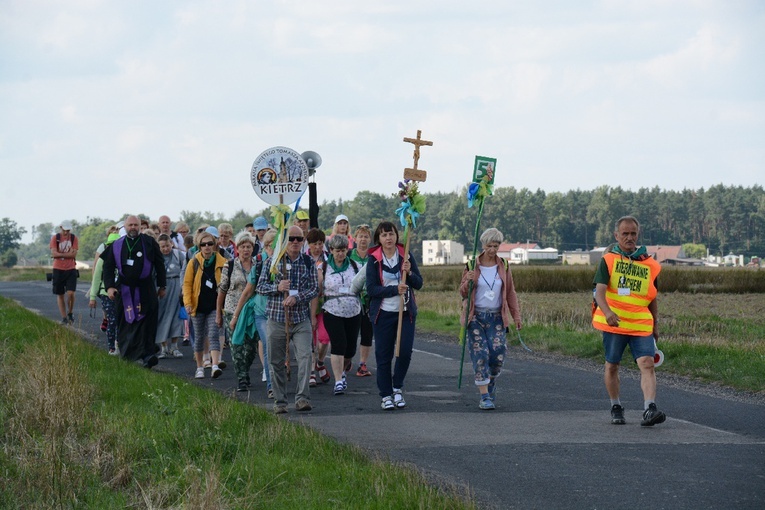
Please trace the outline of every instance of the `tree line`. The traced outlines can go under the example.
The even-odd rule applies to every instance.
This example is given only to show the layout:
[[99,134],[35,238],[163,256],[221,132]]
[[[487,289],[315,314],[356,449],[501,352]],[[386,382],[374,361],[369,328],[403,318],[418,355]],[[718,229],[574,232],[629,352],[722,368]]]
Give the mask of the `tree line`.
[[[615,220],[624,215],[635,215],[641,223],[641,243],[649,245],[672,245],[693,244],[699,253],[709,248],[710,254],[723,255],[732,252],[748,256],[765,255],[765,192],[762,186],[725,186],[721,184],[705,189],[663,190],[657,187],[630,190],[619,187],[602,186],[591,190],[571,190],[564,193],[499,186],[486,201],[480,228],[495,227],[502,231],[507,242],[535,242],[544,247],[554,247],[560,251],[587,250],[612,243]],[[478,209],[467,207],[466,186],[458,192],[442,193],[425,193],[427,210],[418,220],[412,250],[417,258],[421,259],[421,241],[435,239],[454,240],[465,245],[466,253],[472,249]],[[352,200],[325,201],[320,205],[319,226],[330,233],[336,214],[347,214],[353,228],[362,223],[374,227],[382,220],[397,221],[395,212],[400,202],[394,195],[361,190]],[[13,229],[5,221],[0,232],[0,254],[9,249],[17,250],[19,258],[27,262],[49,264],[48,244],[55,226],[48,222],[33,227],[34,242],[19,246],[17,236],[15,248],[9,248],[4,240]],[[185,221],[192,229],[201,224],[232,223],[235,233],[260,214],[270,221],[269,208],[253,212],[240,210],[228,218],[219,213],[183,210],[175,220]],[[116,219],[88,218],[83,223],[73,220],[75,234],[79,236],[81,260],[87,261],[105,237],[105,231]]]

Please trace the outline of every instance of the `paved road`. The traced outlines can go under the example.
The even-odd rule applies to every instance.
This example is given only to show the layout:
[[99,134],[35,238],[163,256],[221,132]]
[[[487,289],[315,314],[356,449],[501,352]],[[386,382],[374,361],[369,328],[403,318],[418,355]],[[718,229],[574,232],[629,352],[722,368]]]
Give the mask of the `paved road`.
[[[355,444],[385,458],[415,465],[438,483],[450,483],[471,490],[483,508],[646,508],[689,509],[710,508],[765,509],[765,407],[757,401],[718,397],[669,386],[659,374],[659,405],[669,416],[664,424],[651,428],[639,427],[642,398],[636,378],[623,376],[623,403],[627,409],[627,426],[611,426],[609,420],[608,404],[600,371],[564,365],[512,348],[511,359],[498,384],[497,411],[479,412],[476,392],[466,381],[460,391],[456,385],[460,353],[455,346],[419,335],[405,390],[409,407],[402,411],[381,412],[374,379],[350,377],[348,395],[334,397],[330,385],[319,386],[312,394],[314,411],[302,415],[291,409],[286,418],[314,428],[341,441]],[[45,316],[56,320],[58,313],[47,282],[0,283],[0,293]],[[233,372],[227,369],[221,379],[193,381],[270,410],[263,384],[256,384],[251,393],[236,393]],[[81,291],[77,301],[77,327],[88,337],[105,349],[105,336],[97,330],[101,320],[90,319]],[[160,360],[159,372],[173,372],[192,380],[194,370],[190,348],[184,347],[185,359]],[[254,377],[260,368],[252,367]]]

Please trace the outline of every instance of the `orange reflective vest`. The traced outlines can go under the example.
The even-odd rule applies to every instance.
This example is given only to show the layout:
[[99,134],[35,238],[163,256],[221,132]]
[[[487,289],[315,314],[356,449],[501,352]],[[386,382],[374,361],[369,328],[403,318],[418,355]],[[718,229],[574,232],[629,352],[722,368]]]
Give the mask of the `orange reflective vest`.
[[619,326],[615,327],[608,325],[606,318],[600,307],[594,306],[592,314],[592,324],[596,329],[617,334],[640,336],[646,336],[652,334],[654,318],[647,306],[655,299],[658,291],[654,283],[662,267],[655,259],[648,257],[643,260],[633,260],[616,253],[606,253],[603,257],[607,266],[610,277],[606,292],[606,299],[610,308],[620,319]]

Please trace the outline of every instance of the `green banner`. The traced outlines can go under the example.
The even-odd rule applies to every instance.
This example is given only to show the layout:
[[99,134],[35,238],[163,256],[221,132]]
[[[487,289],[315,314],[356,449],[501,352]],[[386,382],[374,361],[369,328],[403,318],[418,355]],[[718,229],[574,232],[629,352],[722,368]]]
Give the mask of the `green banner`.
[[483,177],[488,173],[490,177],[488,182],[489,186],[494,184],[494,178],[496,174],[496,159],[482,156],[476,156],[475,159],[473,179],[473,182],[480,182]]

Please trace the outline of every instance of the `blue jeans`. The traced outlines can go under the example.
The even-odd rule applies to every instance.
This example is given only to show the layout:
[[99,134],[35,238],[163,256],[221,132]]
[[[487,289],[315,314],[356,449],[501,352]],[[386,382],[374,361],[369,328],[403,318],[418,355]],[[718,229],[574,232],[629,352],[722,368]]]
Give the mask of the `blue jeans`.
[[498,376],[502,368],[507,349],[505,329],[501,313],[497,312],[480,312],[475,314],[475,318],[468,324],[466,339],[472,362],[475,375],[474,379],[477,386],[489,385],[490,378]]
[[607,362],[614,364],[619,364],[622,358],[625,349],[629,345],[634,360],[647,356],[653,358],[655,352],[654,339],[652,335],[644,336],[637,336],[617,334],[608,332],[603,332],[603,343],[605,351],[605,358]]
[[380,397],[391,396],[394,388],[399,389],[403,387],[404,380],[410,364],[413,346],[415,323],[409,320],[408,314],[404,314],[402,321],[400,352],[391,377],[391,366],[395,351],[396,338],[398,323],[398,312],[392,312],[380,311],[376,322],[373,326],[374,335],[375,355],[377,366],[377,383]]

